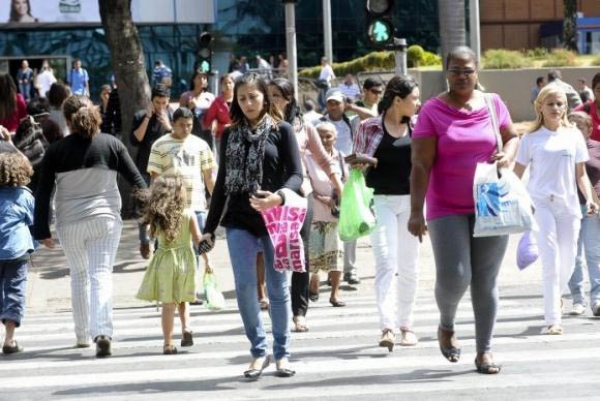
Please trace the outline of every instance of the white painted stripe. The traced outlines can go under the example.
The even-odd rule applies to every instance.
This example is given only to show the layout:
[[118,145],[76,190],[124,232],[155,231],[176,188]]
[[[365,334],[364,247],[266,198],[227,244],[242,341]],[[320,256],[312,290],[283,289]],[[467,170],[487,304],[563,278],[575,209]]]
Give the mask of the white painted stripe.
[[[313,331],[306,333],[302,338],[312,338],[313,332],[318,331],[319,325],[326,326],[343,323],[350,324],[370,324],[372,328],[361,332],[373,333],[379,331],[379,324],[377,315],[373,309],[370,316],[354,316],[350,314],[343,314],[332,316],[309,316],[307,322]],[[213,334],[220,339],[227,338],[227,336],[221,336],[220,333],[237,329],[243,335],[243,324],[238,315],[237,320],[226,324],[217,324],[194,318],[190,319],[190,325],[197,334]],[[151,322],[140,322],[136,325],[115,331],[114,336],[120,338],[149,336],[162,336],[159,317]],[[65,339],[68,333],[72,332],[72,324],[63,326],[58,332],[48,332],[22,330],[17,334],[21,342],[50,341]],[[435,322],[440,318],[438,313],[421,314],[416,314],[419,318],[415,323],[414,329],[418,332],[437,332],[437,325],[430,325],[431,320]],[[515,322],[500,322],[501,327],[523,329],[527,324],[536,325],[543,325],[543,320],[538,316],[532,316],[525,320],[521,319]],[[472,311],[460,311],[457,315],[457,326],[472,326]],[[522,316],[522,311],[512,310],[500,315],[499,319]],[[263,321],[265,328],[270,327],[270,320],[265,315]],[[428,325],[421,325],[418,321],[428,321]],[[566,326],[571,320],[567,320],[562,324]],[[179,327],[178,319],[176,319],[176,328]],[[339,330],[343,334],[349,330]],[[465,319],[467,323],[460,322]]]
[[[559,343],[562,348],[569,348],[569,345],[582,343],[595,344],[600,340],[600,333],[596,334],[587,333],[558,336],[543,336],[539,335],[526,337],[501,337],[494,339],[494,345],[502,350],[498,353],[502,357],[505,353],[500,346],[506,346],[528,344]],[[75,368],[93,366],[98,366],[97,360],[92,358],[79,360],[57,361],[14,361],[10,363],[0,364],[0,371],[9,371],[23,374],[26,369],[34,369]],[[312,345],[306,346],[306,342],[293,342],[291,352],[297,358],[301,358],[303,353],[323,353],[324,357],[331,353],[351,349],[354,356],[358,358],[362,355],[372,356],[378,349],[377,343],[378,337],[374,336],[372,342],[366,347],[357,350],[355,344],[334,345],[328,346]],[[150,356],[138,356],[134,355],[109,359],[111,366],[134,364],[142,366],[152,363],[163,363],[167,364],[174,360],[161,354],[163,341],[153,341],[157,354]],[[224,360],[242,357],[249,357],[247,350],[231,351],[209,351],[198,353],[184,353],[177,355],[176,361],[195,361]],[[403,347],[397,346],[397,353],[413,350],[438,349],[437,341],[421,342],[417,347]],[[130,347],[125,344],[115,342],[112,348],[116,350],[124,350]],[[89,350],[77,350],[73,349],[71,353],[93,354],[93,347]],[[462,343],[465,350],[472,350],[473,341]],[[585,349],[575,348],[573,352],[585,351]],[[387,354],[388,350],[380,349],[383,355]],[[26,351],[34,351],[28,347]],[[141,348],[137,346],[132,348]]]
[[[105,371],[79,374],[39,376],[32,380],[30,376],[13,376],[9,378],[0,378],[0,388],[7,390],[53,388],[64,387],[58,383],[66,383],[70,386],[110,385],[140,383],[177,381],[219,379],[223,380],[239,378],[246,366],[217,366],[177,369],[162,369],[116,372],[111,371],[111,358],[96,360],[97,366]],[[401,369],[417,369],[439,368],[446,365],[439,355],[422,356],[395,358],[348,359],[341,363],[336,359],[293,363],[293,367],[301,375],[305,373],[319,376],[325,373],[339,375],[345,372],[363,372],[369,375],[382,370],[397,372]],[[550,361],[560,370],[560,365],[555,362],[577,359],[581,361],[595,360],[600,357],[600,347],[581,349],[553,349],[550,353],[547,349],[502,353],[500,363],[518,363]],[[496,376],[501,380],[483,380],[480,375],[477,380],[465,380],[471,387],[475,382],[484,388],[503,382],[501,386],[530,385],[533,381],[536,385],[553,384],[564,381],[565,371],[554,373],[545,373],[537,375],[536,380],[532,380],[536,374],[532,373],[525,375],[509,375],[503,374]],[[448,387],[450,381],[442,380],[437,382],[430,381],[426,387],[421,383],[414,387],[414,392],[431,391]],[[468,366],[472,370],[473,363],[465,358],[452,369],[463,369]],[[577,383],[577,374],[570,375],[573,380],[572,384]],[[286,392],[291,393],[287,387]],[[586,376],[590,374],[586,371]]]

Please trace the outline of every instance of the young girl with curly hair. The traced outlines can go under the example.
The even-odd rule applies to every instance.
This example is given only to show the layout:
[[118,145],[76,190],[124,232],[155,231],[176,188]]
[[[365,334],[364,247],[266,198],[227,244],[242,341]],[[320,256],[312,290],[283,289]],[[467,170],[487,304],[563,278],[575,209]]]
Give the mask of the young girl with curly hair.
[[[178,308],[182,327],[182,347],[193,345],[192,333],[188,326],[189,316],[189,309],[185,303],[195,301],[195,273],[197,264],[192,242],[198,247],[201,235],[194,212],[186,208],[186,190],[181,176],[165,175],[159,177],[152,183],[142,221],[150,226],[150,234],[152,238],[158,238],[159,245],[151,260],[136,298],[152,302],[157,301],[162,303],[162,326],[164,338],[163,354],[177,354],[177,349],[172,343],[175,309]],[[203,254],[207,270],[211,270],[207,262],[207,256]]]
[[15,328],[19,327],[25,311],[25,300],[28,262],[29,256],[34,250],[33,240],[28,227],[33,224],[34,204],[34,198],[31,192],[26,186],[30,181],[33,170],[27,159],[21,153],[0,153],[0,208],[1,212],[0,217],[0,318],[6,330],[2,352],[7,355],[23,351],[14,338]]

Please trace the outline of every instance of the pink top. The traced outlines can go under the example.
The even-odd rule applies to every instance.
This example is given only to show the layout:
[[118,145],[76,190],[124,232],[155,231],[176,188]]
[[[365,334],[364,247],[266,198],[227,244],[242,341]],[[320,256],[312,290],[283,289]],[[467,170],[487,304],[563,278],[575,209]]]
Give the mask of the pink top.
[[15,109],[12,114],[5,119],[0,119],[0,125],[4,126],[9,132],[16,132],[21,120],[22,119],[27,116],[27,106],[26,102],[21,94],[17,94],[16,100]]
[[[588,107],[589,112],[592,122],[592,131],[589,139],[596,141],[600,141],[600,118],[597,114],[596,110],[596,106],[594,102],[590,102]],[[586,111],[586,105],[582,104],[574,109],[574,111]]]
[[[430,174],[430,179],[426,197],[427,221],[448,215],[465,214],[474,214],[473,181],[477,163],[489,161],[497,149],[497,141],[487,107],[470,112],[462,111],[450,106],[436,97],[426,102],[420,113],[412,136],[413,140],[418,138],[437,137],[436,155]],[[510,115],[505,105],[497,94],[493,94],[493,99],[500,128],[506,128],[511,122]]]
[[[332,196],[334,192],[334,188],[327,173],[323,170],[322,163],[319,163],[312,153],[306,152],[304,159],[305,164],[313,191],[316,195],[327,196]],[[331,210],[328,206],[315,199],[313,209],[313,222],[331,222],[339,220],[331,214]],[[343,157],[337,149],[333,149],[333,155],[331,158],[340,168],[344,167],[344,177],[348,177],[349,172],[343,160]]]

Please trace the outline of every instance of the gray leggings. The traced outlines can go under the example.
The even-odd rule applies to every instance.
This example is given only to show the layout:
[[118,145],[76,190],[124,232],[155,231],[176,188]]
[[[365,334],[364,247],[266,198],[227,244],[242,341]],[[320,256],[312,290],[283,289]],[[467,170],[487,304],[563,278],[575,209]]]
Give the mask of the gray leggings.
[[447,330],[453,330],[457,307],[467,288],[471,284],[471,296],[475,319],[476,346],[478,352],[488,352],[491,348],[491,342],[498,306],[498,291],[496,281],[499,271],[508,243],[508,235],[502,236],[473,238],[474,215],[452,215],[435,219],[428,222],[428,229],[430,233],[436,265],[436,279],[435,294],[440,314],[440,326]]

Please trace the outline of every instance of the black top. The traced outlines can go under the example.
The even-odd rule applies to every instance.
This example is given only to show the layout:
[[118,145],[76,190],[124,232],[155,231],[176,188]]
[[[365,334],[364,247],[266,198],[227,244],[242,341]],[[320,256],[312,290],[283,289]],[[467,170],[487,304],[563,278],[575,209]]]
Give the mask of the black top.
[[[71,172],[78,170],[94,168],[104,168],[119,172],[135,188],[147,188],[146,184],[133,162],[125,146],[122,142],[110,135],[99,133],[90,140],[79,135],[72,134],[51,145],[45,153],[42,163],[41,175],[37,190],[34,222],[35,226],[34,234],[36,239],[50,238],[49,220],[50,202],[55,184],[56,174]],[[89,181],[89,186],[93,188],[97,183]],[[82,191],[87,189],[81,187]]]
[[[223,227],[244,229],[257,236],[264,236],[268,235],[262,216],[250,206],[249,193],[233,194],[227,199],[224,186],[226,174],[226,150],[230,132],[228,127],[223,133],[221,142],[218,174],[205,227],[203,233],[214,233],[220,221]],[[279,122],[277,131],[270,134],[266,141],[265,156],[263,164],[263,177],[261,189],[273,192],[285,188],[292,190],[299,193],[303,178],[299,150],[295,135],[291,126],[284,122]],[[221,219],[226,202],[228,207],[221,221]]]
[[[145,110],[140,110],[135,114],[130,139],[131,144],[139,147],[136,159],[136,165],[141,173],[147,173],[147,167],[152,146],[154,142],[168,132],[162,124],[158,121],[158,117],[154,114],[148,123],[147,129],[143,139],[140,143],[133,133],[133,132],[139,128],[143,121],[147,113]],[[172,122],[172,115],[169,111],[169,118]]]
[[117,136],[120,136],[121,132],[121,118],[120,101],[117,88],[115,88],[110,93],[106,109],[103,114],[102,118],[103,118],[101,129],[102,132]]
[[410,182],[409,178],[412,165],[411,162],[411,132],[410,127],[405,137],[397,138],[392,137],[387,131],[384,124],[382,124],[384,132],[382,140],[375,153],[374,157],[378,159],[377,167],[369,169],[366,178],[366,185],[374,189],[374,194],[379,195],[406,195],[410,194]]

